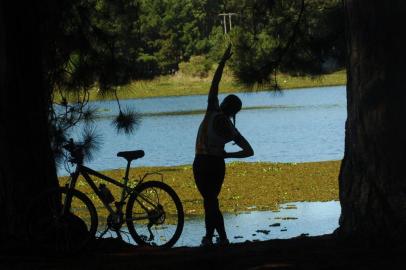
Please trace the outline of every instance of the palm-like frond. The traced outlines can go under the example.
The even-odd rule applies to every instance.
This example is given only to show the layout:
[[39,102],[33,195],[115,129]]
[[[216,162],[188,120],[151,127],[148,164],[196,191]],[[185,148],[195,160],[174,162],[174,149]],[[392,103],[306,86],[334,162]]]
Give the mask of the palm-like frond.
[[132,134],[139,125],[141,121],[141,118],[140,114],[132,110],[127,108],[125,111],[120,111],[120,113],[115,118],[112,123],[118,133],[124,132],[126,134]]
[[94,155],[94,153],[98,151],[100,148],[102,144],[102,139],[101,135],[97,133],[95,128],[91,127],[88,127],[83,130],[82,135],[82,143],[81,143],[85,160],[89,161],[93,159]]

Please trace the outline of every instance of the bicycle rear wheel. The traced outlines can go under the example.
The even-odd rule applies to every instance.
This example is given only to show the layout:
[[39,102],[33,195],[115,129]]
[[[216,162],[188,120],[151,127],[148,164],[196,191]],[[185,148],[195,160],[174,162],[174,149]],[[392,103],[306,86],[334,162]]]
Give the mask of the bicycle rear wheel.
[[126,211],[126,220],[129,231],[134,240],[140,245],[147,245],[164,248],[172,247],[179,238],[182,232],[184,223],[184,213],[181,201],[174,190],[165,183],[156,181],[150,181],[142,184],[135,188],[128,201]]
[[[45,191],[35,198],[29,206],[27,222],[30,240],[35,247],[39,247],[57,253],[73,253],[82,250],[94,237],[97,229],[98,219],[96,210],[93,204],[87,196],[78,190],[63,188],[58,188]],[[66,207],[63,206],[67,203]]]

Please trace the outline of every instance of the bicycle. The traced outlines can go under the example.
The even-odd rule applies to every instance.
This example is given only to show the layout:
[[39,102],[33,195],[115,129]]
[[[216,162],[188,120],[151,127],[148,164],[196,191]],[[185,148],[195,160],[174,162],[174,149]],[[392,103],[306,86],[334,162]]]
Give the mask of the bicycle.
[[[105,233],[111,230],[116,232],[118,237],[122,239],[121,228],[126,223],[129,233],[137,244],[165,248],[172,247],[179,238],[182,232],[184,223],[184,213],[182,204],[176,192],[168,185],[163,182],[163,175],[159,173],[146,173],[133,188],[128,185],[131,162],[144,156],[144,151],[140,150],[120,152],[116,155],[127,160],[127,164],[122,183],[90,168],[83,165],[84,161],[83,145],[74,143],[73,138],[63,147],[69,154],[69,162],[77,168],[71,173],[67,186],[46,191],[39,196],[30,204],[29,211],[30,218],[28,222],[30,231],[37,244],[41,241],[45,245],[52,245],[52,249],[67,252],[83,250],[96,236],[98,227],[98,213],[94,205],[87,195],[75,188],[80,174],[102,203],[108,213],[106,229],[97,236],[102,238]],[[98,188],[91,176],[101,179],[121,188],[120,200],[116,201],[108,188],[101,183]],[[160,175],[160,181],[145,181],[150,175]],[[44,212],[44,206],[48,211]],[[123,211],[126,204],[125,213]]]

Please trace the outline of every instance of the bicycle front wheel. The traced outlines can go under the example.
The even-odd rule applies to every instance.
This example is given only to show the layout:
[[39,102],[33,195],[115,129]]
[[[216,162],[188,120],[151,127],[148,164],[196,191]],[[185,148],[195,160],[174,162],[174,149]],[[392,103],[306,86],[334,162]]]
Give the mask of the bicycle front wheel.
[[167,248],[173,246],[179,238],[182,232],[184,223],[184,213],[181,201],[174,190],[165,183],[156,181],[150,181],[142,184],[135,188],[128,201],[126,211],[126,220],[129,231],[135,242],[141,245],[147,245],[155,247]]
[[98,219],[96,210],[93,204],[87,196],[78,190],[63,188],[54,188],[46,191],[37,196],[28,207],[28,212],[27,222],[30,239],[34,246],[39,246],[50,251],[60,253],[68,253],[77,252],[83,249],[94,237],[97,229]]

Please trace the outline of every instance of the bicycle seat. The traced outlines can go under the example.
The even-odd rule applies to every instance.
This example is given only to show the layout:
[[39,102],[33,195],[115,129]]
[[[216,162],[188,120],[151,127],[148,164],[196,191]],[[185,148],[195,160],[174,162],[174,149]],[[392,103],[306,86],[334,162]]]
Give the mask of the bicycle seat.
[[118,152],[117,155],[118,157],[122,157],[126,159],[126,160],[130,162],[130,161],[143,157],[145,154],[143,150],[136,150],[134,151],[128,151]]

